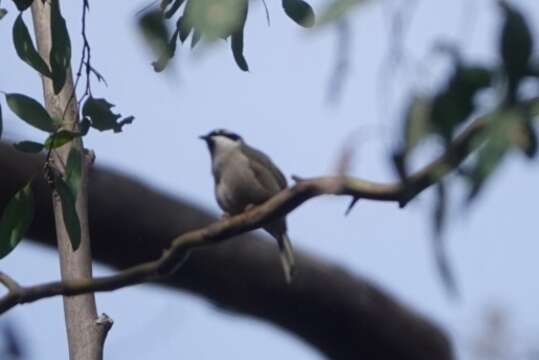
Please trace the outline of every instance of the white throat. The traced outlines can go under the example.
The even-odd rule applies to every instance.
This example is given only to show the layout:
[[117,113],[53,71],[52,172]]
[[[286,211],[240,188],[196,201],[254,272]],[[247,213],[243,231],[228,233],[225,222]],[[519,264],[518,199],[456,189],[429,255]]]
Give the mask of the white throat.
[[215,146],[215,150],[214,148],[215,155],[223,154],[238,148],[240,145],[240,141],[235,141],[227,137],[218,135],[213,138],[213,139]]

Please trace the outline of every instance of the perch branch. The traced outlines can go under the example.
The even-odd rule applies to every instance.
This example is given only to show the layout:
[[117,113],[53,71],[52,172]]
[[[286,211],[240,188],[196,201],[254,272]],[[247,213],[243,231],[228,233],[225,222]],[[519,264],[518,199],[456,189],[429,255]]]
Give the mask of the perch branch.
[[18,304],[28,303],[41,299],[61,295],[70,296],[92,292],[109,291],[136,284],[158,280],[174,272],[193,249],[209,246],[258,228],[277,217],[288,214],[308,200],[321,195],[347,195],[355,199],[365,199],[397,202],[402,208],[413,198],[456,168],[481,144],[477,136],[487,127],[489,114],[474,121],[459,135],[445,153],[420,170],[412,174],[403,181],[390,184],[383,184],[345,176],[331,176],[306,179],[294,177],[297,183],[293,186],[280,192],[265,203],[241,214],[218,221],[203,228],[187,232],[173,239],[169,248],[156,260],[133,266],[114,275],[87,279],[78,279],[53,282],[27,287],[8,287],[9,291],[0,301],[0,315]]

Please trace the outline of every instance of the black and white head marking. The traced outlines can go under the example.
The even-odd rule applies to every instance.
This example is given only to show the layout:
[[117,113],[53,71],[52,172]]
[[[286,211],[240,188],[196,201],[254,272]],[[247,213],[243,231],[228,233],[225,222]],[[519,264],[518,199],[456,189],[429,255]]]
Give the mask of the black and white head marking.
[[206,135],[200,136],[201,139],[205,140],[212,156],[216,153],[214,152],[227,151],[236,148],[243,143],[243,138],[237,134],[224,129],[217,129],[212,131]]

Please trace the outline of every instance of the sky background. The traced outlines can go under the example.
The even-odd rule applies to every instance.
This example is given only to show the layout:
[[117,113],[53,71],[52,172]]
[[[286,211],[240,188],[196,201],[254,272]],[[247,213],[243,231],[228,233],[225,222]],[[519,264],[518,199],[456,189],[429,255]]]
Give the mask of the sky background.
[[[171,195],[181,195],[217,214],[219,210],[214,198],[207,149],[196,137],[215,128],[228,128],[241,134],[250,144],[267,152],[287,175],[315,176],[333,173],[344,144],[354,144],[354,159],[350,174],[371,180],[390,181],[395,178],[387,157],[400,129],[400,108],[411,88],[432,89],[444,75],[448,62],[432,53],[433,41],[450,40],[460,44],[467,60],[489,64],[496,60],[497,36],[500,13],[493,0],[413,1],[375,1],[350,15],[352,40],[350,66],[338,104],[327,102],[328,85],[335,62],[336,34],[334,27],[306,32],[285,16],[279,2],[268,1],[272,26],[266,24],[264,10],[259,2],[252,5],[246,27],[245,54],[251,70],[248,74],[237,69],[226,42],[219,43],[206,51],[189,52],[188,47],[179,47],[172,71],[156,75],[149,64],[153,59],[135,30],[135,12],[149,1],[109,1],[92,1],[86,30],[92,46],[92,64],[107,78],[108,88],[94,82],[93,93],[117,105],[117,110],[125,115],[134,115],[137,119],[120,134],[104,134],[91,131],[84,143],[97,153],[97,164],[121,170]],[[485,309],[497,305],[508,312],[519,353],[539,341],[539,284],[534,275],[539,270],[537,232],[538,163],[529,163],[515,153],[488,184],[479,200],[468,209],[463,208],[464,187],[458,181],[451,189],[450,219],[444,238],[461,293],[458,303],[447,298],[435,271],[431,245],[432,191],[425,191],[403,211],[393,204],[362,201],[348,217],[342,216],[350,199],[326,197],[314,199],[289,215],[289,234],[296,247],[321,256],[372,280],[406,304],[429,317],[447,329],[462,359],[470,359],[470,346]],[[108,359],[207,359],[222,358],[251,359],[319,359],[320,355],[295,337],[264,322],[224,313],[196,297],[146,285],[97,295],[98,311],[108,313],[116,322],[107,339],[106,352]],[[29,343],[30,359],[68,359],[61,298],[55,298],[16,308],[5,317],[13,321]],[[0,23],[0,43],[2,47],[0,90],[25,93],[41,100],[41,83],[36,73],[18,59],[11,41],[11,29],[16,13],[11,3],[3,3],[11,11]],[[0,269],[26,285],[59,278],[57,254],[25,241],[10,256],[0,261]],[[409,27],[401,33],[404,59],[396,71],[387,65],[391,52],[391,14],[405,3],[414,4]],[[80,55],[80,1],[61,2],[71,32],[74,60]],[[14,139],[44,140],[44,133],[29,128],[5,109],[5,136]],[[514,1],[525,11],[532,26],[539,23],[539,1]],[[311,3],[319,13],[325,2],[316,0]],[[96,265],[96,275],[109,272],[108,268]],[[28,12],[24,21],[32,24]],[[429,159],[431,152],[418,161]]]

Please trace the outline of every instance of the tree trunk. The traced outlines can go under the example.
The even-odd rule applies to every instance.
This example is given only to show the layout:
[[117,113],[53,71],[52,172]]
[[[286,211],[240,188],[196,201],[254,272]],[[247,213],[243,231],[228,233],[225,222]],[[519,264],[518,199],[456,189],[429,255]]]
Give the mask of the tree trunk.
[[[103,356],[103,345],[106,333],[110,327],[110,322],[98,321],[94,293],[70,297],[64,297],[64,308],[69,348],[70,360],[100,360]],[[76,201],[76,208],[81,225],[81,243],[77,250],[73,251],[62,213],[62,205],[59,197],[55,192],[52,197],[57,241],[60,258],[61,275],[64,280],[84,278],[92,278],[92,265],[88,225],[87,202],[87,166],[88,162],[83,154],[83,171],[81,188]],[[73,92],[73,81],[71,71],[69,67],[65,85],[59,94],[55,96],[51,79],[42,76],[43,92],[47,110],[52,117],[63,119],[63,128],[76,131],[78,122],[77,98],[71,99]],[[50,3],[36,0],[32,6],[32,13],[38,51],[42,58],[48,63],[51,46],[51,20]],[[82,149],[81,139],[77,139],[57,149],[52,154],[52,164],[61,174],[64,168],[59,164],[66,164],[68,155],[72,145]]]

